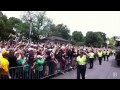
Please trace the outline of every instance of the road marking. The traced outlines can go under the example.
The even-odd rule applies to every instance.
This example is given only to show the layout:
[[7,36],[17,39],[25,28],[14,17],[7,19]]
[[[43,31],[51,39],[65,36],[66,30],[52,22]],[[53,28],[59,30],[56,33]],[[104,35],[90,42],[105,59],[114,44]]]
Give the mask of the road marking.
[[117,77],[117,72],[113,72],[113,77]]

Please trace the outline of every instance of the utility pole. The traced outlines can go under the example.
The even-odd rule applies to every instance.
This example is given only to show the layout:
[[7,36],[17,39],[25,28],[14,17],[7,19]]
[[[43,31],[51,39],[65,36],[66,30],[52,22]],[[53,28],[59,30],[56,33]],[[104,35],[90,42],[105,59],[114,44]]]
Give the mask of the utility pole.
[[31,44],[31,37],[32,25],[32,20],[30,20],[30,27],[29,38],[29,44]]

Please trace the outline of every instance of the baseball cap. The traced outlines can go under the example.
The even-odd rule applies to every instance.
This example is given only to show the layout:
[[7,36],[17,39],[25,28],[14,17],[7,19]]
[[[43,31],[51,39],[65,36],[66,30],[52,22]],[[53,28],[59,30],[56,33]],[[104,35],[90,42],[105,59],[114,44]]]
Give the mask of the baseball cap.
[[14,51],[14,48],[10,48],[9,51]]
[[29,51],[33,50],[33,48],[28,48],[28,52]]
[[43,58],[43,56],[39,55],[37,55],[37,58]]

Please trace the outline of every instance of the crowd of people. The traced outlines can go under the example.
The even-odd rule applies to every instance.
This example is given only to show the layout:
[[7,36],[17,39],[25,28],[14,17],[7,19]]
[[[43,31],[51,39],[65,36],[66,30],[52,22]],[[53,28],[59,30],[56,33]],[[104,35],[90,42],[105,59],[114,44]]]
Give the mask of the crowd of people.
[[[104,53],[102,53],[104,57],[109,57],[111,51],[113,50],[109,49],[101,48],[97,48],[81,46],[76,46],[68,44],[67,45],[63,44],[62,45],[46,43],[32,44],[22,43],[24,42],[18,43],[7,41],[2,42],[1,40],[0,45],[0,78],[3,79],[8,79],[6,78],[13,79],[39,79],[44,77],[50,75],[60,72],[63,72],[70,69],[76,69],[78,63],[76,62],[77,57],[79,56],[81,51],[83,51],[88,55],[87,60],[87,64],[89,61],[90,65],[90,68],[93,68],[93,63],[97,58],[97,56],[101,65],[101,57],[100,52],[104,51]],[[110,52],[106,52],[106,50],[108,51]]]

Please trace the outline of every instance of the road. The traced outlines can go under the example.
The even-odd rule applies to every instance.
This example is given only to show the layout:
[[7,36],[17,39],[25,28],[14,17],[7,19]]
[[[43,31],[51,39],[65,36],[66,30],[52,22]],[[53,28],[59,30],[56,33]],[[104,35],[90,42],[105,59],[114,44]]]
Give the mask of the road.
[[[87,66],[86,75],[86,79],[120,79],[120,67],[118,66],[117,65],[116,60],[115,62],[115,57],[114,56],[110,56],[109,61],[102,61],[102,65],[99,65],[99,64],[98,60],[94,62],[94,66],[93,69],[89,69],[89,63]],[[76,79],[76,70],[77,69],[73,70],[67,73],[65,73],[62,75],[52,78],[53,79]]]

